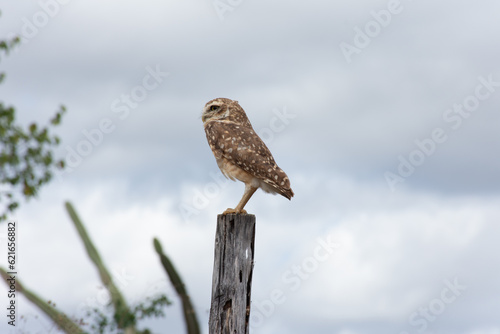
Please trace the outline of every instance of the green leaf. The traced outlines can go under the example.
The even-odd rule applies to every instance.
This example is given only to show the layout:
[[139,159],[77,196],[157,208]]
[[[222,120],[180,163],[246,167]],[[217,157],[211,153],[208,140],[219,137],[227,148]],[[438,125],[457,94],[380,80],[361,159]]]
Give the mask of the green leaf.
[[15,110],[12,106],[6,107],[0,102],[0,184],[8,187],[6,191],[12,195],[12,201],[16,202],[15,206],[9,206],[7,202],[0,210],[0,222],[5,218],[5,212],[10,212],[18,207],[20,197],[28,199],[36,195],[41,187],[51,181],[54,170],[64,168],[64,160],[54,160],[54,150],[61,142],[59,138],[51,134],[52,129],[61,122],[62,115],[66,110],[64,106],[56,114],[57,123],[42,127],[34,121],[26,128],[15,123]]
[[13,211],[20,205],[16,202],[13,202],[9,204],[7,209],[9,210],[7,211]]

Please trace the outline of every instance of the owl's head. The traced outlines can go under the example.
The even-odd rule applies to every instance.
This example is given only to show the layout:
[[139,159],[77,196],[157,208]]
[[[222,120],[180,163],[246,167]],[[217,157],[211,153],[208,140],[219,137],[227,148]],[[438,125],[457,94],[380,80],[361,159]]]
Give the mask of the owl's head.
[[249,122],[247,117],[244,111],[241,107],[238,102],[230,99],[224,98],[216,98],[206,103],[202,115],[202,120],[204,124],[209,121],[220,120],[224,120],[242,124]]

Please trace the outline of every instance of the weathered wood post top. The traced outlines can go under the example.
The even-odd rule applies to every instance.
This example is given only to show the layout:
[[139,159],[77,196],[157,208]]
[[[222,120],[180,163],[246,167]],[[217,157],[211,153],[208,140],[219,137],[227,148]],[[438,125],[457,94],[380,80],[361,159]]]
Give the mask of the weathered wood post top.
[[209,334],[249,334],[249,325],[251,294],[251,286],[253,269],[255,230],[255,216],[250,214],[227,214],[225,215],[218,215],[216,232],[211,304],[209,324]]

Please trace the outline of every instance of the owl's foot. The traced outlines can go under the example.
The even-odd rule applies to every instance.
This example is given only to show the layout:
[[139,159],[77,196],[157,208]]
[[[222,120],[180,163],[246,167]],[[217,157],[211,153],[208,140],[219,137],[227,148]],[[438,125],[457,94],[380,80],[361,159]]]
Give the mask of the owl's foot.
[[244,210],[238,211],[237,209],[233,209],[229,208],[223,212],[223,215],[230,214],[247,214],[246,210]]

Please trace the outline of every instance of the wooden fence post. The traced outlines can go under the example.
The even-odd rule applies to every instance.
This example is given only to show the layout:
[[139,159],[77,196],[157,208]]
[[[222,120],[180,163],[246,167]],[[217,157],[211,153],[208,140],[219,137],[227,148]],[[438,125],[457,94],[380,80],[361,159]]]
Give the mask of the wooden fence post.
[[209,323],[209,334],[249,334],[249,325],[251,294],[251,287],[253,268],[255,232],[255,216],[250,214],[228,214],[226,215],[218,215],[215,244],[214,268],[213,273],[211,305]]

